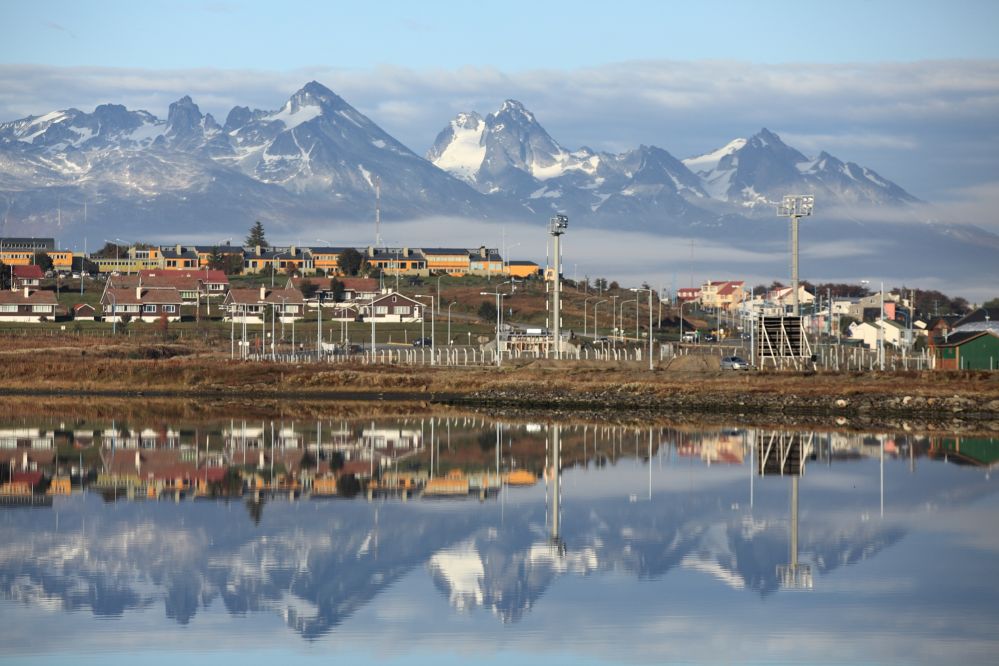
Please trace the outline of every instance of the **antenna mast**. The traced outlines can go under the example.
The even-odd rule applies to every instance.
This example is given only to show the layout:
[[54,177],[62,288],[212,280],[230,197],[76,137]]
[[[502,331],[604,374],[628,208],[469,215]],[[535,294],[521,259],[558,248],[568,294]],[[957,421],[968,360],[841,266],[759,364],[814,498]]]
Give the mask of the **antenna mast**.
[[380,232],[380,177],[376,175],[374,178],[375,192],[376,196],[375,217],[375,246],[379,248],[382,244]]

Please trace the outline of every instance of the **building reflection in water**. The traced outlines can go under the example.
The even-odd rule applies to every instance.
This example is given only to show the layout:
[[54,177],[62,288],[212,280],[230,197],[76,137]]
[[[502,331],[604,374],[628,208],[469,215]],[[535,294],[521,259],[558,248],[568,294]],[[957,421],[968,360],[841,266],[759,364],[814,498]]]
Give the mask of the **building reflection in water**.
[[[36,423],[0,428],[0,461],[9,498],[17,497],[19,474],[39,476],[76,497],[60,497],[44,511],[59,510],[63,527],[13,512],[2,529],[7,548],[0,550],[0,584],[8,598],[108,616],[163,603],[168,617],[184,624],[217,598],[230,613],[276,612],[301,636],[313,639],[330,631],[406,575],[426,568],[435,585],[457,610],[488,609],[506,623],[521,620],[559,577],[623,571],[643,581],[680,571],[703,575],[729,588],[753,591],[762,599],[783,589],[813,589],[817,577],[872,557],[899,541],[907,528],[861,515],[849,516],[824,503],[850,496],[852,488],[821,496],[808,483],[807,468],[879,460],[882,512],[885,459],[899,459],[913,469],[919,456],[992,469],[999,441],[884,434],[680,427],[643,428],[587,424],[498,423],[463,416],[354,421],[228,421],[196,424]],[[956,495],[947,484],[928,490],[913,482],[904,491],[922,503],[967,502],[993,491],[976,476]],[[774,504],[768,487],[784,478],[790,486],[789,504]],[[113,514],[90,498],[94,490],[123,501]],[[749,506],[744,511],[745,475],[728,475],[749,460]],[[362,499],[339,503],[347,476]],[[801,521],[799,488],[817,497]],[[315,504],[315,511],[296,510],[306,500]],[[241,503],[248,517],[236,520]],[[64,528],[72,517],[80,529]]]

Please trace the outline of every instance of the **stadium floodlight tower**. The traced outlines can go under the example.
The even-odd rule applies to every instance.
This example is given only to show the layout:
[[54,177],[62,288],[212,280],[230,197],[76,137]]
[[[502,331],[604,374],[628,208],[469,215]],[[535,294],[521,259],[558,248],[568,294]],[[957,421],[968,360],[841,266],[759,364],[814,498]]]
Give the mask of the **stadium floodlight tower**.
[[549,225],[549,232],[553,238],[554,271],[553,282],[553,330],[554,352],[555,358],[561,358],[562,347],[561,340],[560,300],[561,276],[560,253],[560,236],[565,233],[568,227],[568,216],[560,213],[550,218]]
[[778,207],[778,216],[790,218],[791,224],[792,301],[793,305],[792,315],[796,317],[800,315],[799,297],[798,256],[798,221],[800,217],[811,216],[814,206],[814,195],[785,195]]

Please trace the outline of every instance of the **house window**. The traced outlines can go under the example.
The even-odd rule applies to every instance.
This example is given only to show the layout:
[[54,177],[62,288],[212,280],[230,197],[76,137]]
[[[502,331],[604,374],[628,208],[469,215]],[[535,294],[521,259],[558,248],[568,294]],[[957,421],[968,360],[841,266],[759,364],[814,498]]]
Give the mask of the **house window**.
[[142,307],[142,312],[145,314],[155,314],[157,309],[155,304],[144,304]]
[[401,315],[408,315],[410,312],[410,306],[396,306],[393,308],[394,314]]
[[32,311],[36,313],[52,313],[52,305],[32,305]]
[[384,315],[388,313],[388,307],[386,306],[376,306],[375,309],[375,313],[377,314]]
[[162,308],[163,312],[170,313],[175,313],[176,311],[176,306],[171,304],[167,304],[162,306]]
[[9,304],[0,305],[0,312],[7,313],[14,313],[18,311],[17,305]]

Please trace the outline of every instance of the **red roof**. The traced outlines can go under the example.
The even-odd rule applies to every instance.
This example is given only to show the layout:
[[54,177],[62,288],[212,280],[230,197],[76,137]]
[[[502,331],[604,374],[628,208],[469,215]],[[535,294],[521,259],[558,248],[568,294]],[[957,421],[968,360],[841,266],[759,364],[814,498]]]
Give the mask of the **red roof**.
[[160,276],[172,277],[177,276],[199,279],[207,283],[229,283],[228,278],[224,271],[215,269],[147,269],[139,272],[144,279],[149,277]]
[[369,278],[345,277],[339,279],[345,289],[354,291],[369,292],[375,293],[379,291],[379,284],[378,280]]
[[44,273],[39,265],[31,264],[33,265],[17,265],[12,267],[14,277],[20,279],[40,279],[44,277]]
[[41,471],[23,471],[19,472],[15,472],[10,479],[14,483],[24,483],[31,487],[37,486],[43,476]]
[[13,291],[5,290],[0,291],[0,303],[5,304],[57,305],[56,295],[50,291],[30,291],[26,298],[22,289]]

